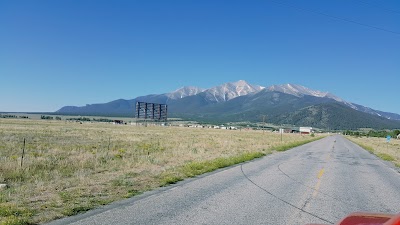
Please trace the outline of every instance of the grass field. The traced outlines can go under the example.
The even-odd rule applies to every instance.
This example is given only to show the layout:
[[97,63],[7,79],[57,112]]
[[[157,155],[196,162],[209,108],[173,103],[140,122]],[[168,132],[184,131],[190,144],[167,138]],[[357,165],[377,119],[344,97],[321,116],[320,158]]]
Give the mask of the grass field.
[[[25,224],[40,223],[86,211],[94,207],[139,194],[145,191],[173,183],[186,178],[269,154],[275,149],[284,150],[317,139],[308,135],[284,134],[282,143],[280,134],[259,131],[243,130],[224,130],[176,127],[142,127],[127,125],[116,125],[104,123],[79,123],[75,122],[13,119],[0,119],[0,183],[8,184],[8,188],[0,190],[0,224]],[[24,138],[26,141],[22,167],[21,162]]]
[[386,138],[368,137],[359,137],[345,136],[349,139],[362,147],[366,150],[376,155],[382,159],[384,160],[393,162],[397,167],[400,167],[400,140],[394,139],[393,137],[389,143],[387,143]]
[[40,120],[42,115],[47,116],[53,117],[53,120],[55,117],[59,117],[63,120],[71,119],[76,118],[84,117],[92,119],[98,119],[105,118],[113,120],[122,120],[125,122],[133,122],[135,118],[131,117],[114,117],[94,116],[77,116],[59,115],[55,114],[37,113],[1,113],[0,111],[0,115],[12,115],[18,117],[28,117],[29,119],[36,120]]

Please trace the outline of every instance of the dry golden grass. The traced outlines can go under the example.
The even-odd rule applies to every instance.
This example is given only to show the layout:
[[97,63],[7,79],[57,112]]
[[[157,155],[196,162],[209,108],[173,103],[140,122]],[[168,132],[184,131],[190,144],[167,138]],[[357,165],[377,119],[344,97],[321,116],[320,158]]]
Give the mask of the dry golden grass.
[[[75,122],[7,119],[0,119],[0,183],[7,183],[10,187],[0,191],[0,224],[20,224],[39,223],[78,213],[100,205],[138,194],[185,178],[267,154],[283,145],[291,147],[314,139],[308,135],[283,134],[283,142],[280,141],[280,134],[257,131],[224,130],[174,127],[142,127],[126,125],[116,125],[101,123],[88,123],[80,124]],[[20,164],[24,137],[26,140],[25,155],[22,168]]]
[[358,137],[346,136],[347,138],[356,143],[365,149],[383,159],[384,160],[388,161],[392,161],[397,167],[400,167],[400,140],[393,138],[391,139],[389,143],[387,143],[386,138],[368,137]]

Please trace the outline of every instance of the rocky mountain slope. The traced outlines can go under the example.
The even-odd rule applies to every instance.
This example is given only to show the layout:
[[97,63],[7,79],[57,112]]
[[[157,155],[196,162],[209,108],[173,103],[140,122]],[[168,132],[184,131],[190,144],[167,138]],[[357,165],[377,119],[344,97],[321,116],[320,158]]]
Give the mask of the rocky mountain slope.
[[267,116],[270,122],[319,127],[323,128],[340,129],[359,127],[386,128],[400,128],[400,115],[376,110],[357,104],[348,102],[328,92],[324,92],[293,84],[273,85],[267,88],[257,85],[250,84],[243,80],[227,83],[207,89],[195,87],[183,87],[170,93],[141,96],[130,100],[121,99],[101,104],[90,104],[81,107],[67,106],[60,109],[55,113],[86,116],[92,115],[107,116],[133,116],[136,101],[168,104],[170,117],[176,117],[213,122],[244,121],[259,121],[263,115]]

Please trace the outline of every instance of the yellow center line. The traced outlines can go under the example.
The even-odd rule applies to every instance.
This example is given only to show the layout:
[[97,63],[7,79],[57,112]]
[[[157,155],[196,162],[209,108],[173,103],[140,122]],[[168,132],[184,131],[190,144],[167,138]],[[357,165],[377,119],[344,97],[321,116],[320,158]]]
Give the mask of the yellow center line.
[[318,181],[314,189],[313,195],[311,196],[315,197],[317,194],[319,190],[321,183],[321,178],[323,175],[325,170],[324,169],[323,167],[319,172],[317,176],[318,180]]
[[312,196],[315,197],[316,197],[317,194],[319,190],[321,182],[321,180],[319,179],[316,185]]
[[[321,179],[325,171],[325,169],[323,168],[321,169],[320,169],[317,175],[318,180],[315,186],[314,191],[312,195],[313,197],[317,197],[315,196],[317,195],[320,188],[321,183]],[[326,161],[330,161],[331,159],[331,154],[328,153],[326,157]],[[333,147],[334,149],[334,146]]]
[[323,175],[324,173],[324,168],[322,168],[319,172],[317,177],[318,177],[319,180]]

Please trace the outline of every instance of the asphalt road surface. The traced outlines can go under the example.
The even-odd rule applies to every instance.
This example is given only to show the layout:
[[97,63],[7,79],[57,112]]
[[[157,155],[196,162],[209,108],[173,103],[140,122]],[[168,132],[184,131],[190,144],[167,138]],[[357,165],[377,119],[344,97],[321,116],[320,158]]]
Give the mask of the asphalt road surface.
[[50,225],[69,224],[83,225],[96,224],[112,225],[127,224],[260,224],[283,225],[303,225],[307,223],[321,223],[332,224],[351,212],[360,211],[391,213],[400,213],[400,174],[394,167],[371,154],[341,136],[336,135],[283,152],[270,155],[263,158],[178,183],[167,188],[163,188],[80,215],[55,221]]

